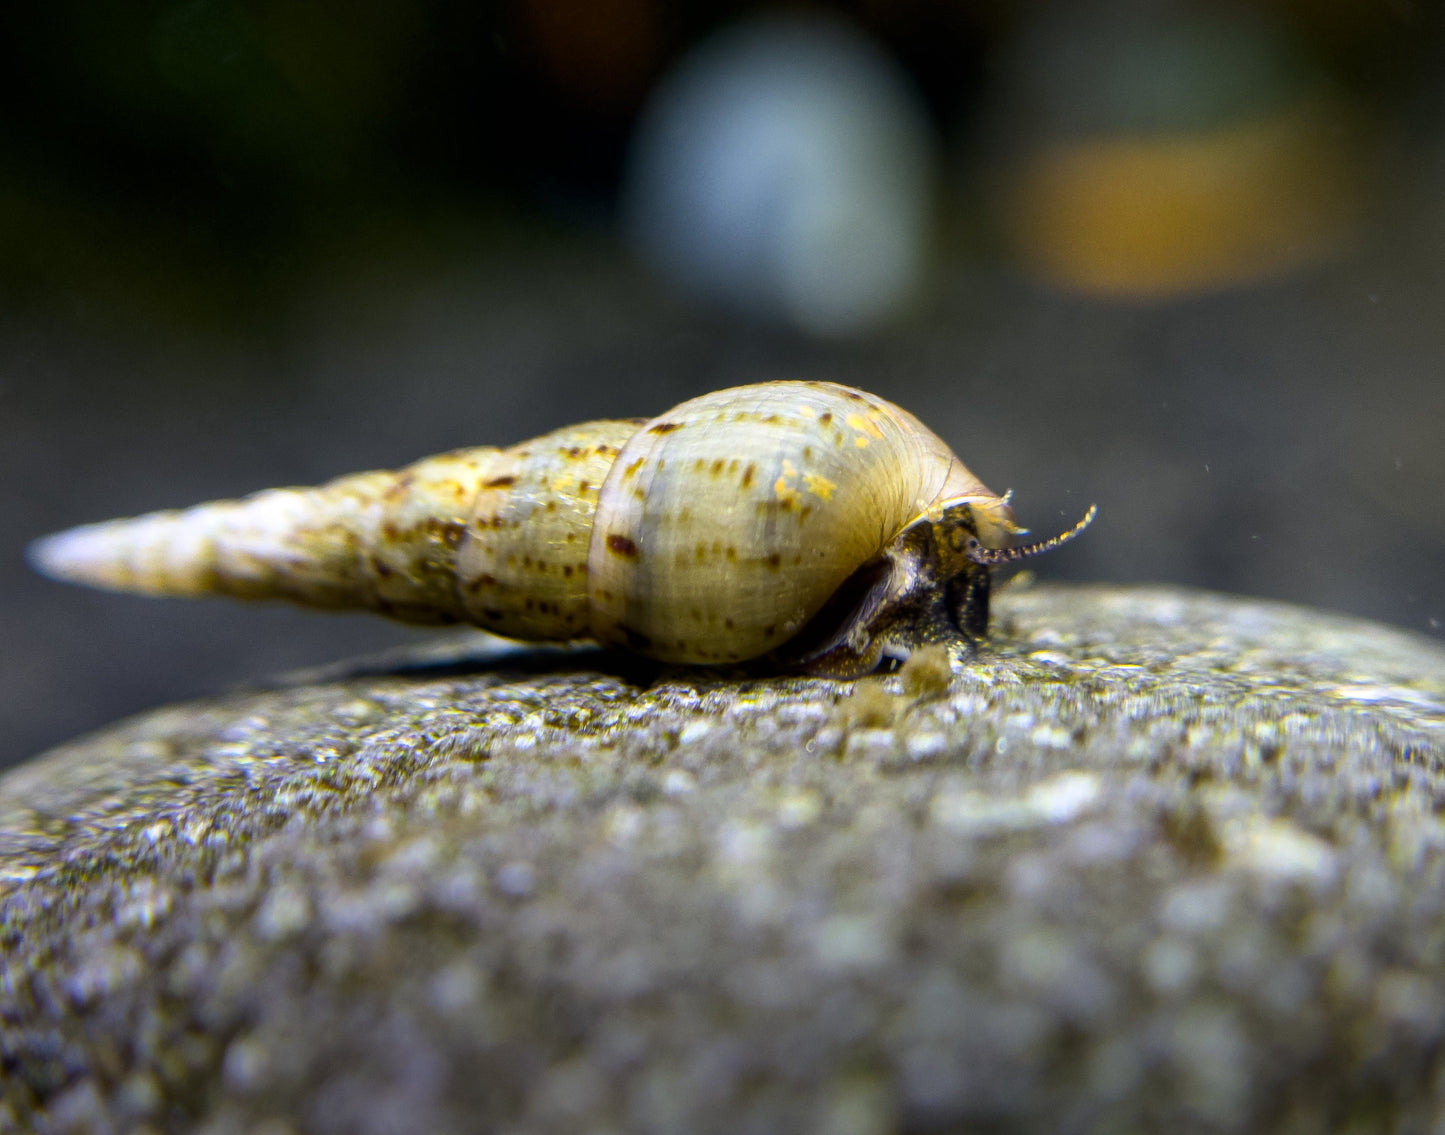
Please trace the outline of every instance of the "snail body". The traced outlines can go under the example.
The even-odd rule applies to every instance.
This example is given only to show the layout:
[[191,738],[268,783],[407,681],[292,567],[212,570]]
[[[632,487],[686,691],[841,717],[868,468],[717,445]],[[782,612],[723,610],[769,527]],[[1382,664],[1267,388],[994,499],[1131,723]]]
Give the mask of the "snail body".
[[656,419],[596,421],[568,427],[510,448],[472,447],[425,459],[400,470],[357,473],[314,488],[268,490],[245,498],[76,528],[35,542],[29,554],[40,571],[58,579],[147,594],[285,599],[314,607],[366,609],[413,623],[470,623],[508,637],[541,642],[590,638],[672,663],[733,664],[763,658],[781,668],[842,676],[861,675],[927,641],[944,641],[965,653],[987,633],[990,567],[1054,547],[1081,531],[1094,512],[1064,535],[1019,549],[1006,546],[1017,528],[1007,498],[992,493],[915,417],[886,400],[829,382],[774,382],[719,391],[683,403]]

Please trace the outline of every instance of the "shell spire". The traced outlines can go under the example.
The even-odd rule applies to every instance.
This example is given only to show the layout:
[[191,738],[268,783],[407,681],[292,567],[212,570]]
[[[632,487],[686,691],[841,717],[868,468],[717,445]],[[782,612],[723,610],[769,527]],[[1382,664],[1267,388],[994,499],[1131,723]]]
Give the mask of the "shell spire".
[[408,622],[430,624],[469,622],[518,638],[563,640],[587,635],[586,555],[597,492],[622,442],[638,427],[636,420],[585,422],[510,448],[476,447],[428,458],[402,469],[351,474],[316,487],[272,489],[240,499],[83,526],[37,540],[27,549],[31,565],[51,578],[107,589],[159,596],[223,595],[246,599],[279,599],[319,608],[370,610]]
[[[27,549],[30,561],[45,576],[105,589],[159,596],[191,597],[218,594],[247,599],[282,599],[317,607],[386,609],[375,543],[400,473],[380,471],[351,475],[314,488],[288,488],[263,491],[239,500],[207,502],[193,507],[82,526],[37,540]],[[435,621],[449,621],[440,611]]]

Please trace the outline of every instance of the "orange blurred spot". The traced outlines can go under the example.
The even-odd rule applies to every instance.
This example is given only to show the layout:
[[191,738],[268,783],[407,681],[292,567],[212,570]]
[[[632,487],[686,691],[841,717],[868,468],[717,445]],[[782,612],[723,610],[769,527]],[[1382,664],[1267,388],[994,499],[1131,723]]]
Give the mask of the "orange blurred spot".
[[1364,185],[1351,129],[1341,129],[1342,107],[1321,100],[1215,131],[1150,138],[1100,138],[1052,144],[1026,158],[1010,177],[1003,198],[1007,229],[1019,259],[1032,270],[1058,283],[1092,292],[1149,297],[1208,290],[1282,273],[1336,254],[1354,233]]

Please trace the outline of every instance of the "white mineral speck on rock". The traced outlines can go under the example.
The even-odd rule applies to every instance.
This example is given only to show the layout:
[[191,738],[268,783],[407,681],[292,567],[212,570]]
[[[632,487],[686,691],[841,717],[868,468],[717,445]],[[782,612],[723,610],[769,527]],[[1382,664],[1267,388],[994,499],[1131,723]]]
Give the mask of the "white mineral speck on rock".
[[932,822],[961,834],[983,836],[1020,829],[1029,825],[1031,817],[1020,801],[1013,799],[992,797],[974,790],[959,790],[955,789],[937,795],[930,806],[930,818]]
[[495,880],[496,889],[505,895],[516,898],[526,897],[532,893],[536,885],[536,874],[532,865],[524,861],[512,861],[501,866],[496,873]]
[[227,1047],[222,1063],[222,1073],[228,1087],[241,1092],[253,1087],[262,1076],[267,1065],[267,1047],[264,1039],[251,1034],[244,1034]]
[[169,912],[172,906],[172,897],[169,891],[159,886],[154,880],[142,878],[131,885],[123,901],[117,907],[113,919],[117,926],[150,929]]
[[1101,788],[1100,778],[1093,773],[1067,772],[1055,776],[1041,783],[1031,790],[1027,798],[1028,806],[1047,822],[1058,823],[1070,821],[1089,809],[1099,796]]
[[256,914],[255,921],[256,932],[266,941],[279,941],[305,928],[311,917],[311,907],[305,892],[296,886],[282,884],[269,892]]
[[892,729],[867,728],[853,730],[848,734],[847,745],[847,760],[875,760],[892,754],[897,744],[897,737]]
[[1097,776],[1089,773],[1067,772],[1053,777],[1037,785],[1022,798],[990,796],[971,789],[946,789],[935,796],[930,812],[933,822],[970,834],[981,835],[1026,829],[1051,824],[1068,822],[1090,810],[1100,794],[1101,782]]
[[696,788],[696,778],[688,770],[675,769],[669,771],[664,777],[662,783],[662,790],[664,795],[670,797],[678,797],[692,793]]
[[1221,880],[1213,880],[1179,886],[1169,893],[1162,906],[1161,919],[1166,927],[1190,935],[1204,935],[1221,927],[1234,911],[1235,897],[1233,885]]
[[813,947],[819,963],[827,969],[856,971],[875,968],[886,963],[893,954],[893,939],[886,926],[873,915],[840,915],[830,916],[813,930]]
[[940,733],[927,732],[929,733],[913,733],[908,735],[905,742],[905,749],[909,758],[915,761],[925,761],[941,755],[947,749],[947,737]]
[[146,967],[139,953],[125,946],[115,945],[88,955],[82,965],[62,987],[73,1006],[84,1008],[95,1004],[114,991],[128,987],[137,980]]
[[1186,942],[1170,936],[1164,936],[1156,940],[1147,947],[1142,958],[1144,974],[1151,988],[1158,993],[1169,995],[1188,991],[1192,986],[1197,970],[1197,957],[1193,947]]
[[738,822],[726,825],[719,834],[718,864],[726,871],[732,869],[748,872],[761,867],[771,859],[773,848],[773,833],[761,824]]
[[1329,693],[1341,700],[1371,704],[1398,702],[1430,713],[1445,713],[1445,707],[1437,698],[1406,686],[1354,685],[1338,685]]
[[779,826],[786,830],[790,830],[805,827],[816,821],[822,813],[823,801],[818,793],[809,789],[800,789],[785,793],[779,801],[777,815]]
[[1074,739],[1072,731],[1059,726],[1050,724],[1038,727],[1031,733],[1031,739],[1036,746],[1045,749],[1058,749],[1065,750],[1073,747]]
[[388,856],[385,862],[385,869],[389,872],[413,876],[427,874],[440,860],[442,853],[441,845],[435,838],[423,837],[406,843]]
[[1226,824],[1223,835],[1225,850],[1237,864],[1259,875],[1281,880],[1324,886],[1333,881],[1337,870],[1335,852],[1324,841],[1287,822],[1251,816]]
[[430,889],[432,897],[443,909],[461,912],[475,908],[476,897],[483,887],[477,867],[469,861],[461,861],[451,865],[449,869],[439,874],[432,880]]
[[633,804],[625,804],[614,807],[604,823],[607,837],[614,845],[627,845],[635,841],[642,832],[645,825],[646,819],[641,809]]
[[458,961],[444,968],[429,980],[427,987],[430,1003],[444,1013],[453,1013],[465,1009],[470,1009],[479,998],[482,988],[481,978],[475,966],[465,961]]
[[1378,1014],[1394,1026],[1424,1036],[1437,1035],[1440,1019],[1445,1010],[1445,1002],[1435,982],[1420,974],[1401,969],[1387,972],[1377,985],[1376,1006]]

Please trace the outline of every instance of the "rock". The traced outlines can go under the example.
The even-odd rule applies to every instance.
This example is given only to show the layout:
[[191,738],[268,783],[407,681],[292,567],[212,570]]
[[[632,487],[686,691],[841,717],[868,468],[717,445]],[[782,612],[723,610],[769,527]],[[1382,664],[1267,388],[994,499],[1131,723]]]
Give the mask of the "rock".
[[1426,1130],[1441,1121],[1445,1063],[1445,650],[1403,632],[1301,609],[1175,589],[1038,587],[1000,596],[993,648],[952,680],[934,656],[858,684],[650,670],[594,653],[500,656],[474,638],[377,666],[156,711],[54,751],[0,779],[0,1131],[406,1132],[523,1131],[1231,1131]]

